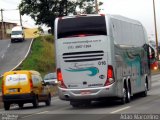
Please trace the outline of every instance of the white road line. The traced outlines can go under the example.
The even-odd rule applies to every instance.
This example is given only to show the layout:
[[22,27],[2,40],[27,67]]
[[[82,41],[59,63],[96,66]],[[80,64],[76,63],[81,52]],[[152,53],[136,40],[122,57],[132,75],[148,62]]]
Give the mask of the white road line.
[[43,114],[48,112],[50,111],[41,111],[43,112],[35,113],[21,117],[19,118],[21,119],[33,116],[37,114]]
[[34,115],[36,114],[32,114],[28,115],[27,115],[19,118],[21,119],[29,117]]
[[127,106],[127,107],[122,108],[111,112],[111,114],[117,113],[124,110],[131,108],[131,106]]
[[44,112],[35,113],[38,114],[43,114],[48,112],[50,111],[42,111]]
[[[33,38],[30,44],[29,48],[25,56],[22,60],[23,61],[21,61],[12,69],[8,71],[12,71],[18,67],[25,59],[28,55],[30,51],[32,44],[34,39]],[[0,77],[3,77],[3,75],[0,75]],[[8,44],[8,46],[9,46],[9,45]]]
[[18,66],[16,66],[12,69],[9,71],[12,71],[18,67],[25,59],[28,55],[30,51],[33,41],[33,38],[30,44],[29,48],[25,56],[22,60],[23,61],[18,62],[20,63],[16,65]]

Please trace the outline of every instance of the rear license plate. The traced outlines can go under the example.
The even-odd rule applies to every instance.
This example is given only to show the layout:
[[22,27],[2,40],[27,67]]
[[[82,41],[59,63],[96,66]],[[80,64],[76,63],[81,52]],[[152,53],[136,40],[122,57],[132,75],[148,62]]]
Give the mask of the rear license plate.
[[9,92],[17,92],[17,89],[9,89]]
[[81,95],[86,95],[91,94],[91,91],[87,90],[83,90],[85,91],[81,91]]

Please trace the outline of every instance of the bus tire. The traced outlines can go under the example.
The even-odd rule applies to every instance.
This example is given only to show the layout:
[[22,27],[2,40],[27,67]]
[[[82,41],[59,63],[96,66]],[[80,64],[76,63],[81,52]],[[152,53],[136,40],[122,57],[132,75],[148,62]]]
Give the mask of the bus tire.
[[131,94],[129,85],[127,90],[126,88],[126,103],[129,103],[131,100]]
[[129,103],[131,101],[131,97],[130,92],[127,88],[127,93],[126,102]]
[[121,99],[120,97],[120,100],[122,105],[126,103],[127,94],[127,90],[124,86],[123,88],[123,95]]
[[145,91],[142,92],[142,97],[146,97],[147,95],[148,90],[147,86],[147,82],[145,82],[144,86],[145,84]]

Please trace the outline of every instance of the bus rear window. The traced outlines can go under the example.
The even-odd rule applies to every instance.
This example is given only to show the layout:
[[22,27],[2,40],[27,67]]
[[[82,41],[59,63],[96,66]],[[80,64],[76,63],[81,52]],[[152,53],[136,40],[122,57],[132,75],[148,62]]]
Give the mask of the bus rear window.
[[64,19],[60,19],[58,22],[58,38],[61,38],[81,35],[87,35],[85,36],[92,35],[107,35],[106,24],[105,20],[105,16],[91,16],[87,17],[81,16],[83,17],[72,18]]

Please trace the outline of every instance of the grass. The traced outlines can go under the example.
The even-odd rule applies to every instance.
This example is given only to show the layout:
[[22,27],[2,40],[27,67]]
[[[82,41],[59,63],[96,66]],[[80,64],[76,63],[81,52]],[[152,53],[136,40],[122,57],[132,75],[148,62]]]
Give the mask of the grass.
[[28,70],[35,70],[41,73],[42,77],[43,76],[48,73],[55,71],[54,53],[53,36],[49,35],[50,36],[41,36],[34,39],[31,50],[29,55],[17,69]]

